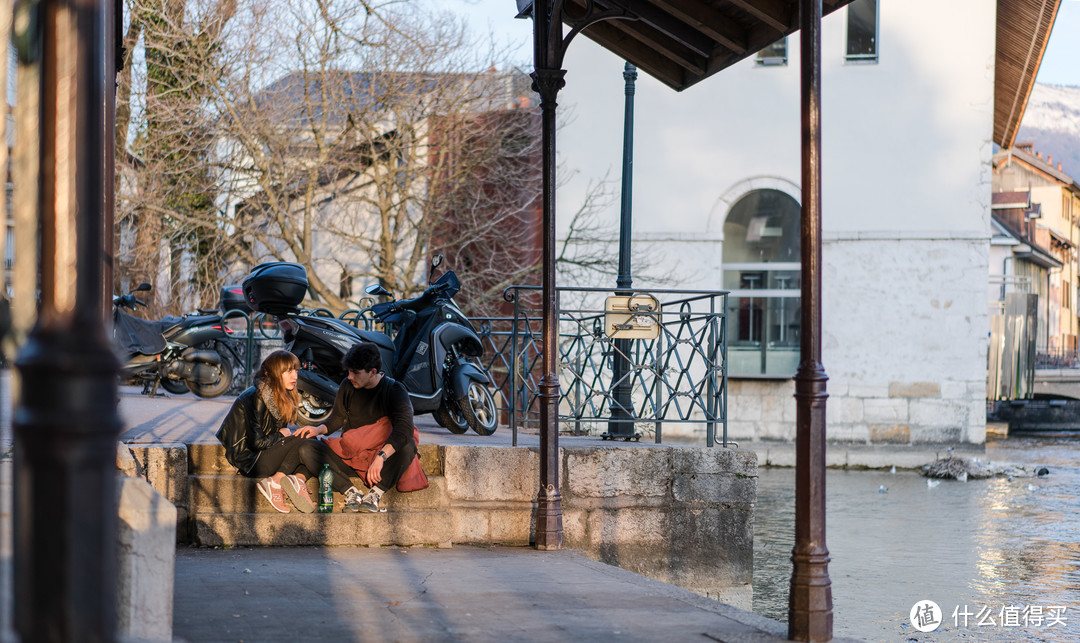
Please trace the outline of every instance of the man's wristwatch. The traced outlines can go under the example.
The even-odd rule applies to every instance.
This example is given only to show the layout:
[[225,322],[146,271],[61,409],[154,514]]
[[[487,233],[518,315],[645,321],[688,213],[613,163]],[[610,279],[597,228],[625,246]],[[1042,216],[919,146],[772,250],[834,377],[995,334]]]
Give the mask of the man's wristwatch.
[[377,454],[377,456],[382,457],[384,461],[387,459],[387,456],[384,451],[380,450]]

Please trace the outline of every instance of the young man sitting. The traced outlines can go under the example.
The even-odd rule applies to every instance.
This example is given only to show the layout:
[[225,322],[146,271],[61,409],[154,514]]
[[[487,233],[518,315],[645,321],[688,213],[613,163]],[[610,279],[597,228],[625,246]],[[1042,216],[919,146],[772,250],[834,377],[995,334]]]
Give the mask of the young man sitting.
[[[350,347],[342,361],[348,377],[339,388],[332,411],[324,424],[300,429],[296,434],[304,438],[328,435],[342,428],[342,439],[329,441],[333,454],[366,478],[370,491],[361,498],[358,490],[350,489],[346,494],[344,510],[378,512],[380,500],[385,492],[395,486],[416,459],[417,448],[414,438],[413,411],[407,390],[401,383],[383,374],[381,354],[375,344],[361,343]],[[371,450],[378,450],[374,456],[370,457]]]

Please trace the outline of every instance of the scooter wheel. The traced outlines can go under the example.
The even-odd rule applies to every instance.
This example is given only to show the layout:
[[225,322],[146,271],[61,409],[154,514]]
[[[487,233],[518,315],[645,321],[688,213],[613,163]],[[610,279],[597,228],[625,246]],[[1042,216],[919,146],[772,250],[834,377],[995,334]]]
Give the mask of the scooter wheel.
[[466,397],[459,401],[459,407],[464,418],[468,425],[479,435],[486,436],[493,434],[498,426],[498,416],[493,396],[487,387],[476,381],[471,381],[468,388],[468,393]]
[[456,408],[456,403],[452,402],[443,401],[438,408],[433,413],[434,418],[439,425],[447,429],[452,433],[457,434],[463,434],[468,430],[469,426],[465,419]]
[[169,393],[175,395],[180,395],[190,392],[185,382],[181,380],[174,380],[163,378],[160,382],[160,386]]

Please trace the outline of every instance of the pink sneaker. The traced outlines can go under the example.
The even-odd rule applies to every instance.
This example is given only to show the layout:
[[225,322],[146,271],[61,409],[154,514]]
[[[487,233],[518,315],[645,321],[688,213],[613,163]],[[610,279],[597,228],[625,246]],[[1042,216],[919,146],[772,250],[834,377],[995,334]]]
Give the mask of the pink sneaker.
[[315,506],[310,496],[305,482],[303,482],[295,475],[288,475],[283,478],[282,482],[282,486],[294,506],[303,513],[311,513],[315,511]]
[[289,513],[290,511],[284,500],[284,491],[281,485],[274,483],[272,477],[267,477],[257,483],[256,487],[269,502],[274,509],[282,513]]

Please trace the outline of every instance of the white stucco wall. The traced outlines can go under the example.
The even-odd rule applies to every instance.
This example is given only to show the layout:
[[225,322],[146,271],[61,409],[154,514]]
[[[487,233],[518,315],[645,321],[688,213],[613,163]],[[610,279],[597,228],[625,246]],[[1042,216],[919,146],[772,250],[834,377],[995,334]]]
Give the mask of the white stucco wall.
[[[856,65],[843,62],[846,9],[827,17],[823,25],[823,363],[829,377],[828,432],[835,439],[878,442],[984,441],[990,176],[996,3],[991,0],[961,0],[943,4],[929,0],[880,3],[879,63]],[[633,199],[635,238],[646,239],[682,288],[721,288],[723,222],[733,201],[755,187],[769,187],[800,195],[799,38],[789,37],[787,67],[758,67],[749,59],[679,94],[641,73],[637,84]],[[618,181],[622,150],[623,62],[581,37],[571,45],[565,66],[567,84],[559,99],[562,121],[558,142],[562,185],[558,198],[559,224],[563,233],[589,182],[606,175]],[[790,381],[733,381],[730,386],[729,429],[739,438],[793,438],[794,403]],[[617,230],[618,203],[606,215]]]

